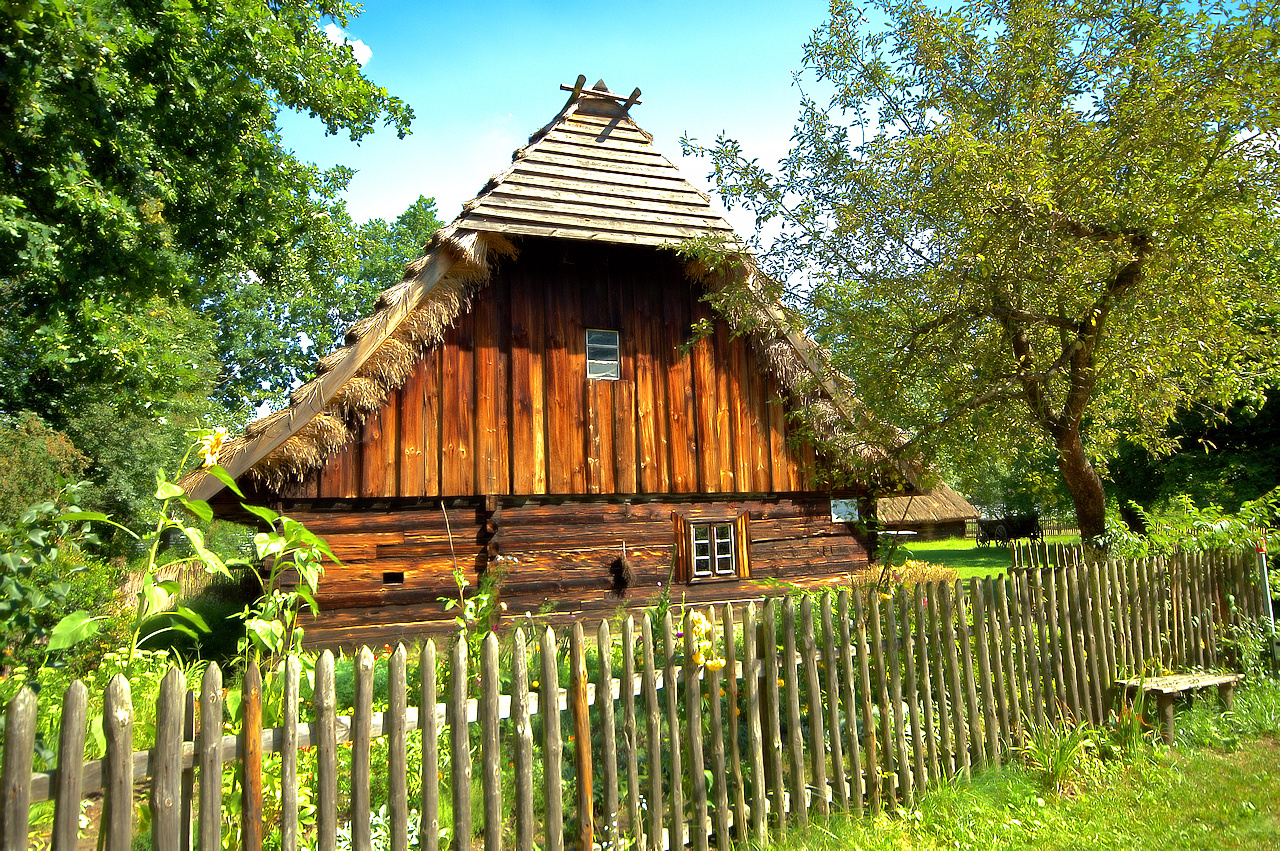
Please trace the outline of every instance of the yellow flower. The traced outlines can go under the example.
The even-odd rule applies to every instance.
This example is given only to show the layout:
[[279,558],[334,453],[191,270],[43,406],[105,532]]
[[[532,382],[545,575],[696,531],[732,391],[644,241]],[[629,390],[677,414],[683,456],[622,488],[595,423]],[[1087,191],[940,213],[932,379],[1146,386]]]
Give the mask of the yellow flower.
[[[709,671],[717,671],[723,669],[726,663],[724,659],[718,658],[714,658],[706,661],[706,666]],[[723,690],[720,691],[721,695],[724,694]]]
[[227,436],[227,428],[218,426],[214,431],[203,436],[200,440],[200,450],[203,460],[203,466],[208,467],[215,466],[218,462],[218,455]]

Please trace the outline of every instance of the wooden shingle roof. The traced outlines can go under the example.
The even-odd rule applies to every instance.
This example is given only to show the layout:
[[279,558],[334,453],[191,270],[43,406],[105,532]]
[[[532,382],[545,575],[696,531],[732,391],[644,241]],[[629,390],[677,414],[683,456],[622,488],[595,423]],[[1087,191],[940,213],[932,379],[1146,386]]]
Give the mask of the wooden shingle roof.
[[629,117],[630,101],[623,103],[601,81],[593,88],[576,91],[557,116],[514,153],[512,166],[492,179],[475,199],[467,203],[456,225],[475,231],[649,245],[675,244],[691,238],[712,235],[735,240],[731,226],[712,209],[710,199],[682,177],[675,166],[653,147],[651,136]]

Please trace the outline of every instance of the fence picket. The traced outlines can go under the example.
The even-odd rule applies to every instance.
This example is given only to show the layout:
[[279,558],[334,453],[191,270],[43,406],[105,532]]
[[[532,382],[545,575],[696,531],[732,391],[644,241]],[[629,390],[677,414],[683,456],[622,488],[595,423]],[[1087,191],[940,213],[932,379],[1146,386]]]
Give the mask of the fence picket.
[[[388,659],[388,721],[386,726],[388,733],[388,810],[391,822],[391,851],[408,851],[408,799],[407,754],[408,737],[407,722],[407,691],[406,648],[399,643]],[[289,669],[296,685],[296,659],[291,658]],[[296,763],[296,743],[294,757]]]
[[[75,851],[78,839],[88,702],[87,687],[78,679],[70,684],[63,698],[59,740],[57,785],[54,822],[51,833],[52,851]],[[6,747],[5,754],[12,752]]]
[[850,627],[849,589],[841,589],[838,596],[837,611],[839,622],[839,643],[841,670],[848,762],[848,793],[855,812],[861,816],[864,809],[864,781],[856,714],[855,675]]
[[837,656],[831,594],[828,590],[822,595],[820,607],[823,641],[824,684],[827,697],[827,728],[829,732],[832,788],[835,800],[842,812],[849,812],[849,799],[840,722],[841,675],[840,660]]
[[928,783],[920,706],[920,693],[915,655],[915,636],[918,632],[919,621],[913,621],[909,607],[907,589],[901,586],[898,596],[899,608],[902,625],[902,651],[905,664],[903,674],[906,693],[910,734],[910,746],[913,772],[912,779],[913,790],[918,789],[922,790]]
[[30,817],[30,794],[36,727],[37,700],[35,694],[24,686],[6,707],[5,718],[3,775],[0,788],[4,803],[0,807],[0,841],[5,849],[27,849]]
[[576,812],[579,848],[591,848],[594,843],[594,813],[592,740],[588,701],[588,679],[586,667],[585,642],[581,621],[575,621],[570,630],[570,687],[568,695],[574,732],[572,738],[575,770]]
[[811,596],[804,596],[801,600],[801,636],[803,643],[803,656],[810,737],[810,776],[817,810],[824,820],[830,817],[830,796],[827,778],[825,744],[825,725],[822,708],[821,689],[818,673],[818,656]]
[[315,672],[315,720],[317,728],[317,837],[320,851],[336,851],[337,815],[338,811],[337,794],[337,753],[336,698],[333,654],[325,649],[317,660]]
[[[515,814],[515,838],[518,851],[533,851],[535,844],[535,832],[533,791],[533,735],[530,716],[530,691],[527,638],[523,629],[518,627],[513,631],[512,648],[512,724],[515,740],[512,757],[514,776]],[[634,713],[631,720],[634,732]]]
[[668,725],[668,761],[669,775],[668,798],[669,802],[668,839],[670,849],[679,849],[685,844],[684,821],[684,780],[681,726],[679,720],[679,690],[675,662],[678,655],[671,613],[668,609],[663,618],[664,696]]
[[969,744],[969,761],[966,767],[966,779],[969,775],[970,766],[983,771],[987,766],[982,717],[979,710],[977,685],[974,678],[973,661],[974,652],[969,629],[969,615],[967,611],[964,587],[962,581],[957,581],[955,587],[955,614],[959,635],[960,660],[963,672],[968,725],[967,730],[967,737]]
[[[602,620],[597,629],[597,647],[599,663],[599,677],[596,694],[596,700],[601,738],[601,777],[604,788],[603,830],[605,834],[604,841],[612,847],[617,845],[620,837],[619,820],[618,766],[613,688],[612,653],[613,643],[608,621]],[[620,691],[633,691],[633,681],[627,680],[620,684]]]
[[179,848],[182,834],[180,821],[182,745],[182,724],[185,707],[185,682],[180,670],[171,666],[161,682],[158,699],[153,757],[153,774],[149,797],[152,845],[157,848]]
[[[714,832],[717,848],[726,847],[730,840],[729,826],[730,822],[729,785],[732,779],[728,773],[724,741],[724,729],[722,705],[724,670],[729,670],[729,681],[736,681],[735,669],[726,664],[724,669],[708,664],[707,669],[708,693],[710,712],[710,730],[712,767],[711,771],[712,789],[714,796]],[[725,654],[731,658],[732,636],[726,643]],[[713,619],[712,628],[716,626]]]
[[757,644],[756,615],[755,603],[747,603],[743,620],[743,681],[745,694],[748,753],[751,780],[750,833],[751,840],[762,848],[766,840],[767,826],[764,749],[762,740],[759,659]]
[[[748,818],[740,744],[739,679],[737,675],[735,616],[733,605],[727,602],[722,609],[722,622],[726,681],[726,704],[729,718],[728,733],[730,745],[731,789],[733,796],[735,837],[740,843],[748,839]],[[742,678],[744,682],[753,675],[744,668]],[[746,628],[744,622],[743,634],[745,642]],[[754,774],[758,780],[761,774]]]
[[491,632],[483,639],[481,650],[481,685],[478,709],[481,731],[481,780],[483,796],[483,846],[486,851],[500,851],[502,844],[502,826],[506,813],[503,807],[499,729],[499,689],[494,686],[500,682],[498,643],[497,635]]
[[652,851],[661,851],[663,844],[664,799],[661,767],[662,763],[660,720],[661,716],[656,687],[656,669],[651,622],[651,617],[642,616],[642,681],[645,698],[647,725],[647,770],[649,783],[648,810],[650,820],[648,843]]
[[[129,851],[131,843],[133,806],[132,795],[133,772],[132,767],[133,713],[130,684],[123,674],[117,674],[110,680],[104,700],[103,728],[106,750],[106,773],[104,787],[105,796],[99,844],[109,851]],[[30,753],[32,748],[19,745],[8,747],[8,728],[6,734],[6,755],[23,751]],[[10,844],[8,835],[4,837],[6,847],[22,847],[26,840],[26,831],[24,826],[19,844]],[[9,793],[6,782],[6,798]]]
[[783,769],[783,748],[781,734],[780,682],[776,635],[776,611],[773,599],[767,599],[764,605],[758,631],[758,643],[763,647],[764,653],[763,675],[765,704],[764,711],[766,746],[766,778],[770,786],[772,814],[779,838],[785,838],[786,831],[785,783]]
[[[562,784],[562,745],[559,703],[559,691],[556,635],[549,625],[543,632],[539,647],[541,674],[538,707],[543,727],[543,759],[545,830],[545,848],[549,851],[564,851],[564,830]],[[659,796],[657,809],[661,810]]]
[[[450,775],[452,818],[452,835],[455,848],[469,848],[474,835],[471,808],[471,782],[473,771],[468,720],[469,662],[466,634],[460,631],[454,641],[450,658],[449,689],[446,718],[450,731]],[[353,810],[356,784],[353,765]],[[355,820],[357,814],[353,812],[353,851]],[[559,778],[558,764],[555,778]]]
[[863,786],[868,805],[872,814],[877,816],[881,811],[881,791],[876,728],[872,711],[873,701],[872,681],[867,648],[867,625],[862,603],[862,595],[858,594],[853,598],[860,689],[863,731],[866,753]]
[[689,839],[694,851],[707,851],[708,843],[707,831],[708,801],[704,757],[702,721],[702,700],[700,670],[696,657],[699,651],[694,626],[694,610],[686,610],[683,623],[684,645],[683,688],[679,691],[686,708],[687,734],[691,807],[693,820],[690,826]]
[[941,636],[951,700],[950,706],[954,735],[953,775],[962,775],[966,779],[970,777],[970,766],[969,743],[965,718],[965,703],[956,643],[956,634],[952,598],[952,585],[948,582],[939,583],[942,611]]
[[897,795],[903,805],[910,809],[915,805],[911,759],[907,738],[907,720],[903,711],[903,702],[901,660],[899,650],[903,643],[903,636],[897,622],[895,601],[890,599],[883,602],[887,620],[889,681],[892,712],[888,713],[892,718],[898,784]]
[[[281,760],[281,851],[296,851],[298,840],[298,712],[300,681],[300,661],[297,656],[289,655],[285,661],[284,670],[285,676],[283,708],[284,737]],[[402,725],[405,712],[403,697],[403,663],[401,669],[401,701],[398,714],[393,700],[391,711],[393,724],[398,716]],[[393,766],[391,784],[394,789],[395,770]],[[392,851],[405,851],[404,847],[394,846]],[[403,766],[403,750],[401,756],[401,766]]]
[[[420,683],[418,717],[421,731],[422,762],[420,784],[421,806],[419,841],[422,851],[438,851],[440,830],[439,817],[439,772],[437,706],[436,647],[433,639],[427,639],[423,643],[420,653]],[[517,785],[521,772],[517,769]]]
[[938,756],[938,780],[948,780],[955,772],[954,763],[951,715],[954,697],[947,694],[945,652],[940,629],[941,584],[935,581],[927,584],[928,647],[926,655],[930,655],[933,680],[933,705],[936,715],[936,731],[939,739]]

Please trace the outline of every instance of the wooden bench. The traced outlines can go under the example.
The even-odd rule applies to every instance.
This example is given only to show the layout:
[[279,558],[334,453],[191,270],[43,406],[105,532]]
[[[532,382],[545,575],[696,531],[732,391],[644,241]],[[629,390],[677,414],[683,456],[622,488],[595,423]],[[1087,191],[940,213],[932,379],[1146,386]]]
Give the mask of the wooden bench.
[[1187,673],[1147,678],[1133,678],[1117,681],[1116,685],[1128,695],[1140,690],[1146,694],[1156,696],[1157,714],[1160,719],[1165,743],[1172,745],[1174,734],[1174,703],[1180,695],[1216,686],[1222,711],[1229,711],[1232,707],[1234,687],[1244,678],[1244,674]]

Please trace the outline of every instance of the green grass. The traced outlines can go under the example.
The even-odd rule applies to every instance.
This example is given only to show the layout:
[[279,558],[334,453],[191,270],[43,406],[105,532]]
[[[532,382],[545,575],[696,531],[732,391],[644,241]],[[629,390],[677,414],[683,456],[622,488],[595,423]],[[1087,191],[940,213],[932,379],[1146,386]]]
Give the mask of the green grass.
[[[896,564],[905,558],[941,565],[957,569],[961,579],[1003,575],[1012,562],[1009,549],[995,545],[979,548],[972,539],[959,538],[935,541],[913,541],[900,547],[894,558]],[[1049,537],[1051,543],[1070,543],[1078,539],[1068,537]]]
[[786,842],[771,846],[782,850],[847,851],[866,849],[1065,849],[1263,849],[1280,847],[1280,747],[1273,738],[1254,739],[1232,754],[1205,749],[1150,756],[1130,764],[1099,762],[1076,796],[1054,796],[1027,770],[1012,766],[927,793],[915,809],[900,815],[861,819],[834,819],[830,825],[815,824],[789,833]]

